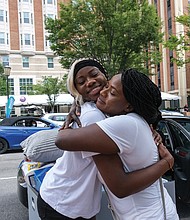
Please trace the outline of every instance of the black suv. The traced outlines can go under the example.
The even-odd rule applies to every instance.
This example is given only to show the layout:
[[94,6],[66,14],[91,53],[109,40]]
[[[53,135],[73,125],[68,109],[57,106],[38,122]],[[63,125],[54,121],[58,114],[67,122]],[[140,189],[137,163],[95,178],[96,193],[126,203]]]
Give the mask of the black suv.
[[173,156],[175,160],[174,167],[173,171],[167,172],[165,176],[171,180],[175,179],[176,191],[176,196],[180,199],[187,203],[190,203],[190,117],[181,116],[163,116],[163,120],[159,122],[158,129],[164,136],[165,142],[166,147],[167,147]]

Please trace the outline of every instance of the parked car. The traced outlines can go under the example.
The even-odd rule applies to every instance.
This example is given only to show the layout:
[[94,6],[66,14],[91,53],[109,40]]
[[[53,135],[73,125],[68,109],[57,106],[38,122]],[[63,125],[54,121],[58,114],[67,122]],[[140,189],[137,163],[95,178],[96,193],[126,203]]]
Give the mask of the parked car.
[[177,197],[183,201],[183,202],[190,203],[190,133],[189,131],[190,119],[189,117],[165,116],[162,121],[159,122],[158,129],[164,136],[164,141],[166,146],[173,156],[174,158],[174,166],[173,171],[171,170],[166,173],[165,176],[168,180],[175,180],[176,190],[176,197]]
[[0,123],[0,154],[5,152],[10,149],[22,149],[20,145],[20,143],[32,134],[37,132],[43,130],[53,129],[59,127],[59,126],[52,121],[51,120],[43,119],[38,117],[28,116],[18,116],[20,117],[15,117],[7,118],[3,119]]
[[189,132],[190,132],[190,117],[188,116],[181,115],[183,116],[177,115],[179,116],[175,115],[166,115],[168,116],[164,115],[166,116],[163,115],[163,117],[162,115],[163,119],[171,119],[177,122],[182,126]]
[[59,125],[62,126],[64,122],[65,121],[68,114],[69,113],[49,113],[45,114],[42,118],[49,119],[53,121],[55,121],[53,122]]

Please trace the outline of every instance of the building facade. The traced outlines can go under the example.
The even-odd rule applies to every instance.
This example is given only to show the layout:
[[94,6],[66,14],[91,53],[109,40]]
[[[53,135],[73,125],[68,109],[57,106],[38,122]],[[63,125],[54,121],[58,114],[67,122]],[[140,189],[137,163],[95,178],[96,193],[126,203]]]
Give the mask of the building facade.
[[[47,39],[48,33],[46,32],[44,22],[46,17],[54,18],[58,16],[60,8],[59,3],[66,3],[69,1],[63,0],[0,0],[0,62],[5,66],[11,66],[11,73],[8,80],[10,87],[9,91],[10,95],[27,95],[27,93],[30,89],[32,84],[38,83],[42,78],[42,76],[62,77],[66,72],[66,70],[62,68],[59,62],[59,57],[55,56],[50,47],[50,43]],[[15,114],[20,114],[17,111]],[[19,111],[19,109],[15,110]]]
[[[190,107],[190,65],[188,64],[181,67],[177,67],[177,65],[172,63],[171,60],[175,56],[175,52],[165,48],[161,44],[160,49],[162,53],[162,61],[156,69],[156,74],[153,78],[153,81],[160,87],[161,91],[167,92],[181,97],[181,100],[177,101],[173,101],[172,103],[166,103],[166,107],[173,107],[173,108],[177,107],[182,108],[187,103]],[[157,12],[162,22],[162,31],[164,34],[164,40],[167,40],[170,34],[174,34],[178,36],[181,35],[185,35],[185,27],[175,21],[175,17],[188,13],[188,5],[190,4],[190,0],[149,0],[149,3],[155,5],[157,9]],[[184,59],[190,54],[184,52]]]
[[[22,96],[27,94],[31,87],[31,85],[40,82],[43,76],[48,76],[61,77],[68,71],[62,68],[59,62],[59,57],[55,56],[50,47],[50,43],[47,39],[48,34],[45,29],[44,22],[46,17],[50,17],[53,18],[58,17],[60,8],[58,4],[70,2],[68,0],[0,0],[0,62],[5,66],[11,66],[11,74],[9,78],[10,91],[10,95]],[[165,107],[183,107],[187,102],[190,107],[190,65],[185,65],[184,67],[180,68],[170,62],[173,56],[175,56],[174,52],[167,49],[161,45],[160,49],[163,55],[162,62],[158,65],[154,71],[155,75],[151,78],[160,88],[161,91],[177,95],[181,97],[180,101],[165,102]],[[188,11],[187,8],[190,0],[148,0],[150,4],[154,4],[157,8],[157,12],[163,22],[162,30],[165,34],[164,38],[167,39],[171,33],[178,35],[185,34],[185,30],[183,26],[175,22],[175,17],[182,15]],[[19,109],[15,109],[15,114],[20,114]],[[184,57],[189,55],[184,53]]]

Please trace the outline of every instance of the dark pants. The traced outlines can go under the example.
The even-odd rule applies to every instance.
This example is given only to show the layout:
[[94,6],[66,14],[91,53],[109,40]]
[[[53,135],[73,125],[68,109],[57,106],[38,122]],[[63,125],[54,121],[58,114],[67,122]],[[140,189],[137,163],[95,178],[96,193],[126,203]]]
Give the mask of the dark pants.
[[[68,217],[61,214],[55,210],[50,206],[41,198],[40,193],[38,196],[37,202],[38,212],[41,219],[42,220],[73,220],[73,219]],[[87,220],[87,219],[80,217],[79,217],[74,220]],[[95,217],[92,218],[88,220],[95,220]]]

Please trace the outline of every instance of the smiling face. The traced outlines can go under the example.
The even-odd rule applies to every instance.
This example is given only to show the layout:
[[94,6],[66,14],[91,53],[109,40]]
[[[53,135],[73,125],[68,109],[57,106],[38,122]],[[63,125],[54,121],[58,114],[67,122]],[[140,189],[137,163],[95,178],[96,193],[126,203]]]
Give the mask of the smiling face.
[[100,94],[100,92],[106,84],[107,82],[107,80],[105,76],[98,68],[91,66],[86,66],[79,70],[75,78],[75,86],[77,90],[82,96],[84,101],[96,101]]
[[96,104],[99,109],[105,113],[111,116],[125,114],[128,112],[130,112],[132,109],[131,105],[129,103],[125,98],[123,92],[121,81],[121,74],[118,74],[112,77],[112,78],[100,93],[100,95],[98,99],[97,100]]

